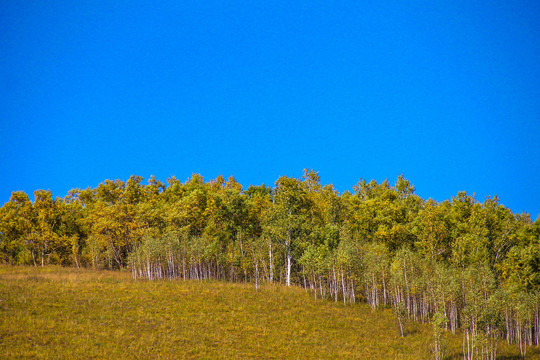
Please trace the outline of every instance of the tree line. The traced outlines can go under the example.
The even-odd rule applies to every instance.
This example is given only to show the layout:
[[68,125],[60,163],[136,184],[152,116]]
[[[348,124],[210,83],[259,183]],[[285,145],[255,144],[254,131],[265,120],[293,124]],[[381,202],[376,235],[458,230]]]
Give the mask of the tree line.
[[447,201],[425,200],[416,195],[414,186],[401,175],[395,183],[360,180],[352,190],[340,193],[330,184],[322,186],[317,171],[305,170],[301,178],[281,176],[272,187],[263,185],[244,188],[231,176],[226,181],[223,175],[206,182],[197,173],[184,183],[172,176],[164,183],[151,176],[145,185],[141,176],[131,176],[127,181],[107,180],[93,188],[71,190],[65,198],[54,198],[50,191],[36,190],[33,203],[25,192],[13,192],[10,199],[0,210],[0,259],[2,263],[44,265],[49,264],[116,269],[129,268],[135,278],[215,279],[238,282],[295,284],[303,287],[315,297],[348,303],[365,301],[373,307],[393,306],[404,335],[403,323],[409,319],[436,323],[453,332],[462,330],[464,358],[494,359],[500,339],[518,344],[523,355],[529,346],[538,345],[540,336],[540,218],[533,222],[528,214],[516,214],[501,204],[497,197],[488,197],[481,203],[463,191]]

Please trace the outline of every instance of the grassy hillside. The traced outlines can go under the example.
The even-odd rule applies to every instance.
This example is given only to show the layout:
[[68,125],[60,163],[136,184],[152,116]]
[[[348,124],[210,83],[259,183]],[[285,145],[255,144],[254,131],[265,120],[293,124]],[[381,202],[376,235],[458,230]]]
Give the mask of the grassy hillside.
[[[251,284],[235,284],[215,282],[151,281],[132,280],[129,273],[58,268],[0,267],[0,358],[156,358],[169,359],[184,358],[239,359],[243,358],[294,359],[430,359],[431,326],[414,323],[406,326],[406,337],[400,338],[397,322],[390,309],[374,311],[365,304],[348,305],[313,299],[301,289],[278,286],[265,286],[257,292]],[[461,359],[461,336],[448,336],[448,354],[455,359]],[[506,348],[501,344],[501,358],[511,358],[520,351],[516,347]],[[529,358],[538,357],[537,349],[530,349]]]

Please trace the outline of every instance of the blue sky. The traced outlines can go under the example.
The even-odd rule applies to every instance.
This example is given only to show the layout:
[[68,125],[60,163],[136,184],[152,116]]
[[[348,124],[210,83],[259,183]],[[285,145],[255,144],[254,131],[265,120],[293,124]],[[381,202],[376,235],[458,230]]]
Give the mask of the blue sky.
[[487,195],[496,195],[515,212],[529,212],[534,220],[540,212],[540,2],[437,1],[251,2],[227,1],[93,2],[65,1],[1,2],[0,12],[0,204],[8,201],[12,191],[46,189],[63,198],[71,188],[94,187],[106,179],[126,179],[133,174],[165,180],[173,174],[183,182],[196,172],[208,178],[233,175],[244,185],[272,184],[280,175],[301,176],[303,168],[318,170],[323,183],[332,183],[340,191],[351,190],[360,178],[394,181],[401,173],[414,184],[420,196],[441,201],[466,190],[482,202]]

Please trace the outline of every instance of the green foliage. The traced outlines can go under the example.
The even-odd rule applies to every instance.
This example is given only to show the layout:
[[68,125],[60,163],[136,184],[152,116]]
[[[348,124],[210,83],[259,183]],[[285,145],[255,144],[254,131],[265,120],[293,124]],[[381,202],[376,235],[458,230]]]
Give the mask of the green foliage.
[[433,331],[434,342],[433,347],[433,353],[436,360],[440,360],[444,358],[446,351],[446,342],[444,338],[444,329],[445,325],[448,320],[444,312],[443,311],[439,311],[434,314],[432,319]]

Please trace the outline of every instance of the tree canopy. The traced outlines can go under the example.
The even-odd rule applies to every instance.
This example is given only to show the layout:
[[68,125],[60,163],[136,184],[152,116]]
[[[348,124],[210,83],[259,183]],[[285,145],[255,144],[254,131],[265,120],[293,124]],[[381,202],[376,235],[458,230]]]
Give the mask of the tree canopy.
[[24,192],[15,192],[0,210],[0,261],[4,263],[41,265],[56,264],[115,269],[129,268],[135,277],[158,278],[209,279],[250,282],[278,282],[303,286],[315,296],[350,303],[363,299],[374,307],[394,306],[402,321],[404,317],[429,322],[436,314],[437,326],[463,331],[466,352],[470,359],[477,354],[495,354],[497,339],[518,343],[524,354],[528,345],[539,344],[540,326],[540,218],[533,222],[528,214],[516,214],[501,204],[497,195],[478,202],[473,195],[461,192],[451,199],[440,202],[417,196],[413,185],[401,175],[395,183],[360,180],[352,190],[339,194],[331,184],[322,185],[317,171],[305,170],[302,178],[280,176],[272,187],[264,185],[244,187],[232,176],[226,180],[223,176],[207,181],[195,173],[184,184],[173,176],[163,183],[152,176],[145,184],[141,176],[132,176],[126,181],[106,180],[95,188],[73,189],[63,198],[54,198],[50,191],[35,190],[33,203]]

